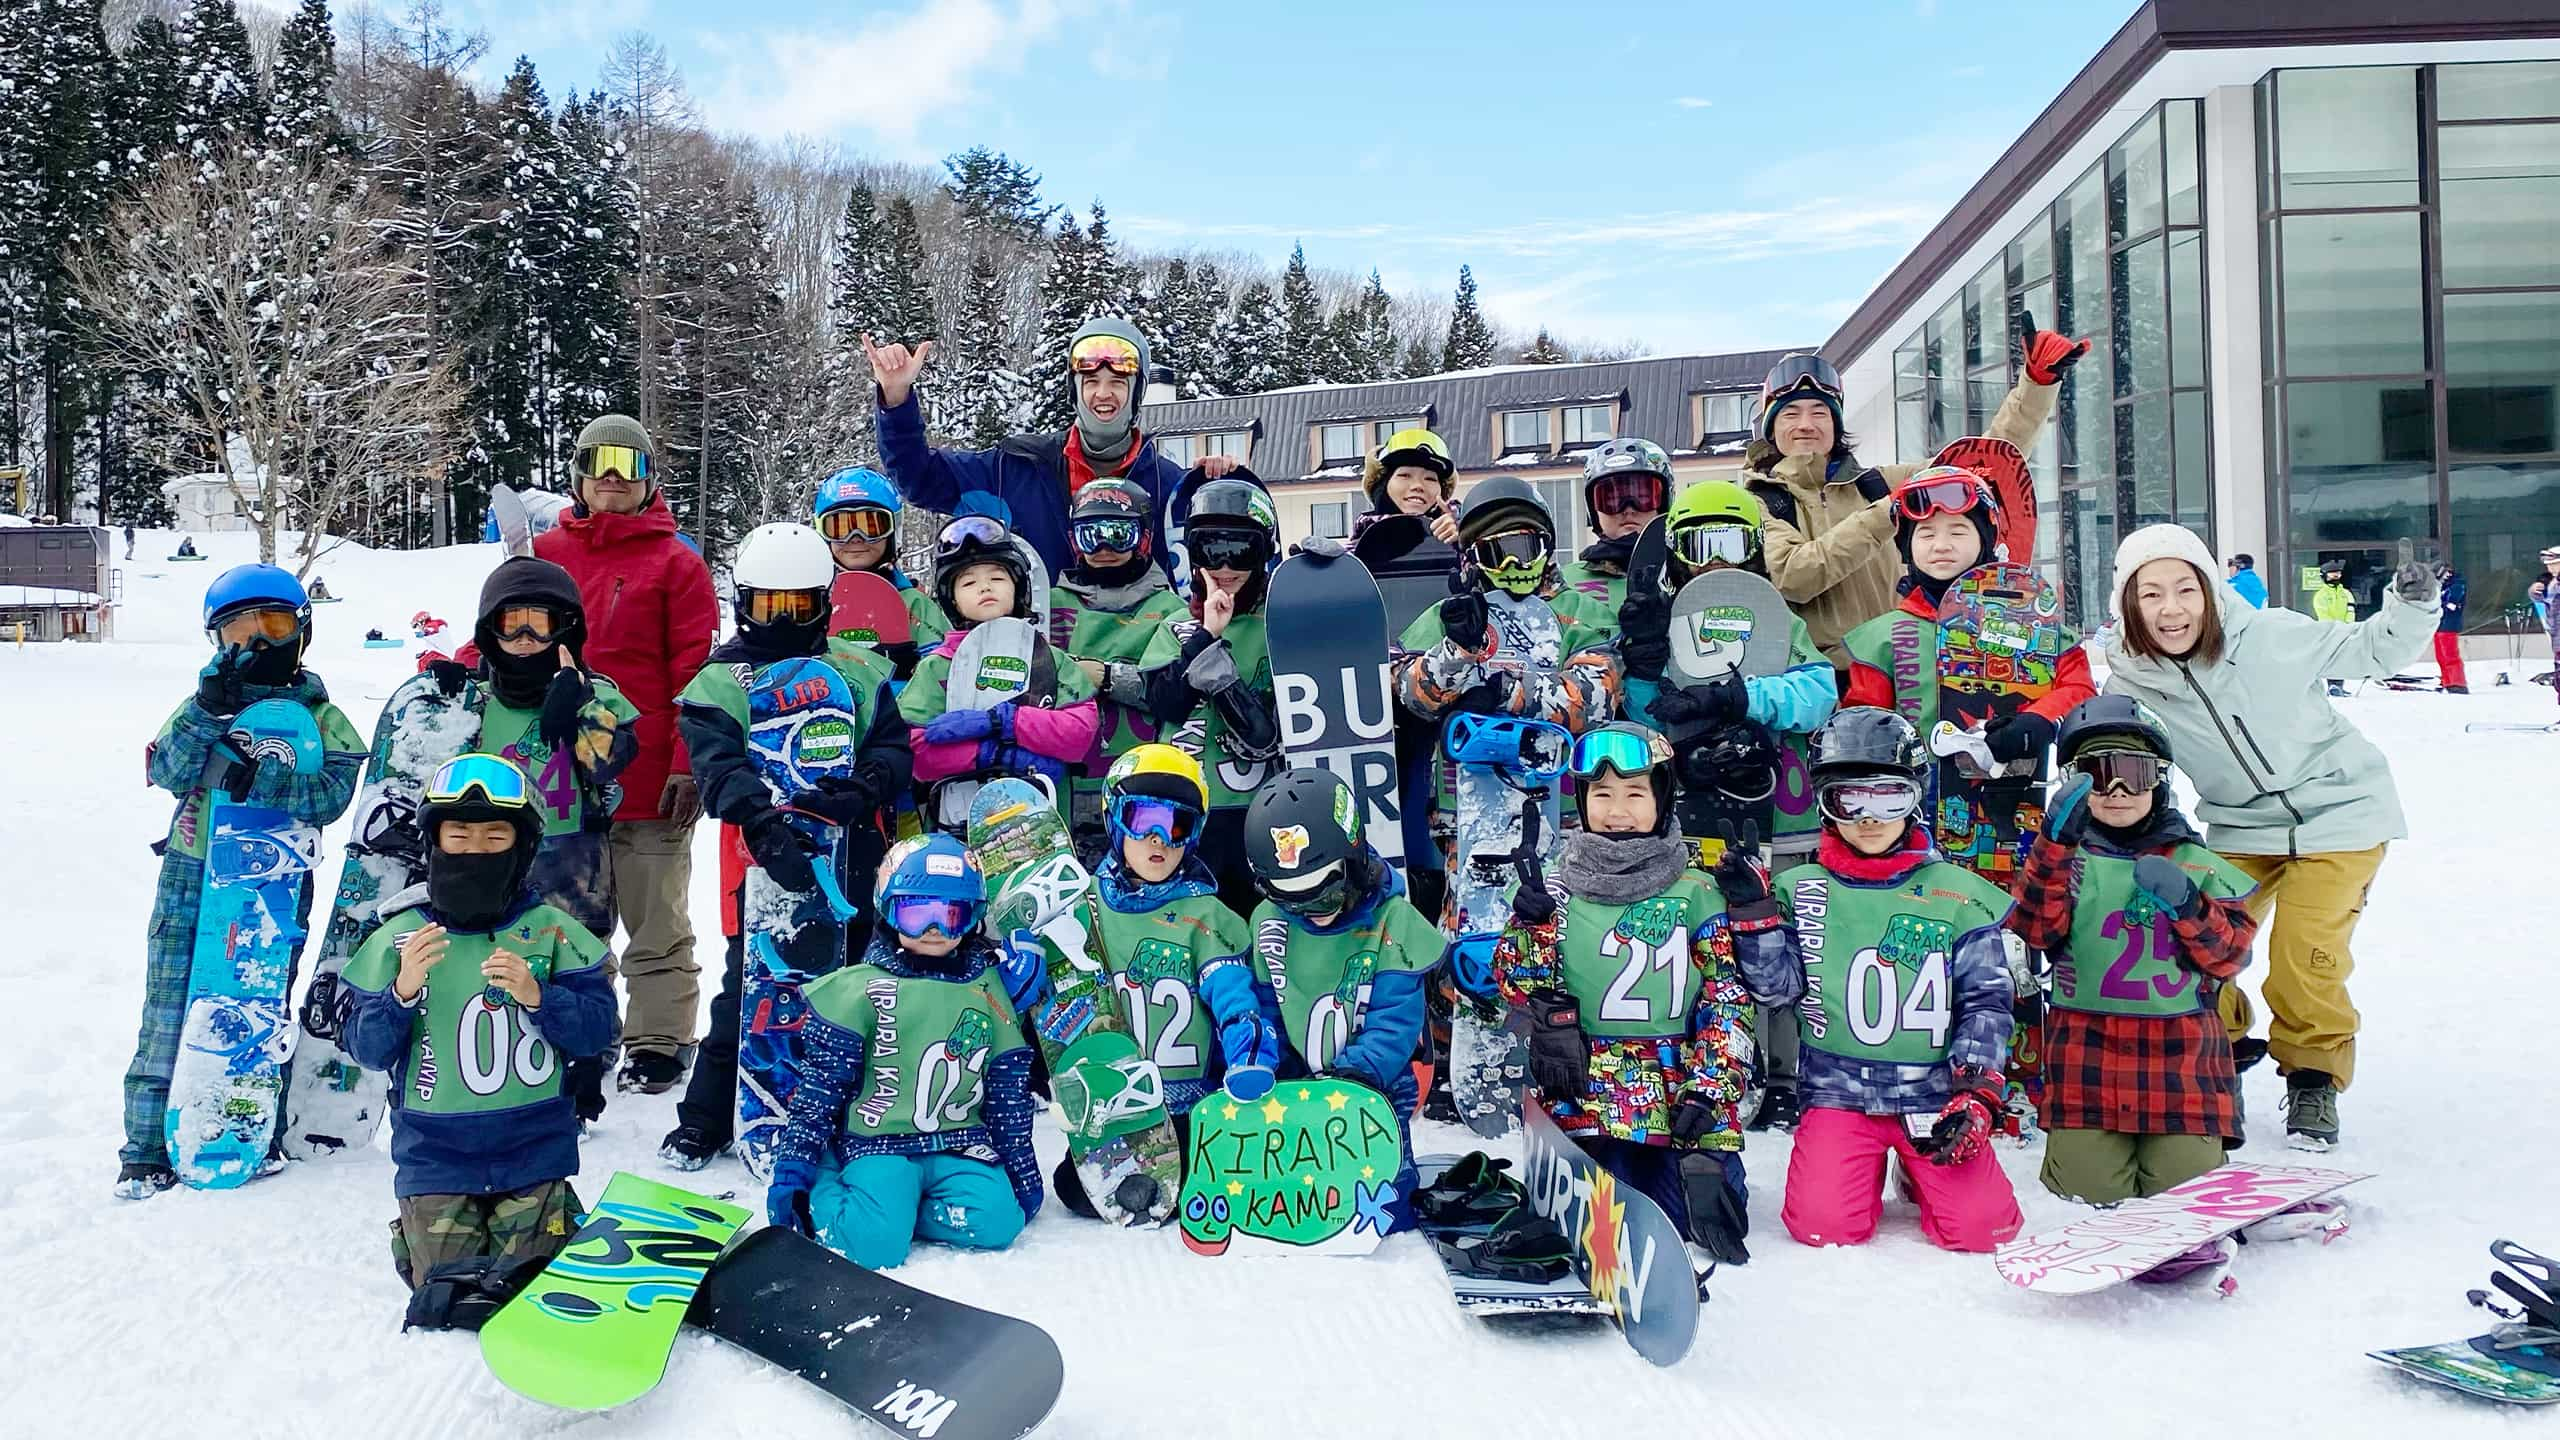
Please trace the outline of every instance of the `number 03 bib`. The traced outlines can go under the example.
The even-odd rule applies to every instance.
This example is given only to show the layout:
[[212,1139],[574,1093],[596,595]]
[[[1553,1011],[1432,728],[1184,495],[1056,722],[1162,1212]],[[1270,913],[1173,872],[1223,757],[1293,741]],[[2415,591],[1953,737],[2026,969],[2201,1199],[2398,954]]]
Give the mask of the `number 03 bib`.
[[1937,862],[1922,868],[1890,890],[1841,884],[1816,864],[1791,870],[1779,885],[1793,922],[1806,974],[1806,992],[1800,1004],[1802,1041],[1828,1053],[1863,1062],[1917,1066],[1944,1062],[1955,1021],[1954,946],[1966,934],[1998,923],[2009,907],[2008,897],[1988,882],[1956,866]]

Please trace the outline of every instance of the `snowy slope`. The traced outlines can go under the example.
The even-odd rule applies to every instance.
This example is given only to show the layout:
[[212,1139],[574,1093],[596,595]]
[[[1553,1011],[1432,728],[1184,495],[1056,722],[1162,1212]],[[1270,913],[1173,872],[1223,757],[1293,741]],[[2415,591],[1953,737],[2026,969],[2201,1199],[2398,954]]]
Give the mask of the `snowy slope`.
[[[1500,1334],[1457,1313],[1422,1241],[1402,1236],[1369,1260],[1211,1261],[1189,1255],[1171,1234],[1111,1232],[1051,1209],[1004,1255],[921,1252],[902,1279],[1045,1325],[1066,1351],[1069,1388],[1045,1434],[1543,1436],[1611,1430],[1720,1435],[2135,1435],[2198,1420],[2225,1431],[2353,1436],[2517,1433],[2503,1414],[2405,1384],[2361,1351],[2474,1333],[2484,1317],[2463,1305],[2495,1236],[2560,1247],[2560,1160],[2542,1140],[2559,897],[2538,864],[2560,806],[2559,736],[2462,734],[2464,719],[2556,717],[2549,689],[2489,689],[2491,667],[2475,667],[2473,698],[2369,691],[2345,704],[2392,755],[2416,833],[2383,868],[2361,936],[2358,993],[2369,1027],[2338,1165],[2382,1172],[2351,1192],[2355,1231],[2334,1246],[2262,1246],[2241,1256],[2236,1298],[2134,1287],[2070,1302],[2009,1290],[1984,1258],[1944,1255],[1918,1240],[1908,1208],[1889,1201],[1884,1235],[1862,1251],[1806,1251],[1777,1224],[1787,1141],[1752,1139],[1754,1264],[1718,1276],[1695,1354],[1671,1372],[1647,1367],[1604,1329]],[[690,1333],[654,1396],[598,1421],[545,1410],[498,1387],[468,1336],[400,1334],[404,1291],[387,1260],[388,1158],[296,1167],[241,1191],[119,1203],[108,1196],[119,1138],[119,1081],[134,1034],[156,838],[169,804],[140,783],[140,750],[202,662],[195,608],[204,583],[247,554],[247,536],[209,536],[207,564],[128,563],[119,644],[0,649],[0,731],[12,740],[0,793],[0,871],[10,878],[0,986],[19,1025],[0,1065],[0,1265],[11,1299],[0,1319],[0,1434],[253,1432],[285,1436],[830,1435],[863,1428],[798,1382]],[[363,731],[411,656],[357,644],[370,624],[398,634],[421,607],[463,626],[495,546],[416,554],[344,551],[321,567],[345,603],[321,607],[315,664]],[[618,1167],[671,1178],[653,1158],[673,1097],[616,1098],[586,1156],[587,1197]],[[2070,1216],[2034,1182],[2034,1153],[2003,1152],[2033,1229]],[[2272,1161],[2278,1079],[2264,1070],[2249,1081],[2254,1157]],[[695,912],[708,932],[715,912],[708,850],[698,861]],[[689,1183],[758,1194],[727,1160]],[[174,536],[144,535],[138,554],[166,555]],[[1429,1126],[1419,1149],[1468,1147]]]

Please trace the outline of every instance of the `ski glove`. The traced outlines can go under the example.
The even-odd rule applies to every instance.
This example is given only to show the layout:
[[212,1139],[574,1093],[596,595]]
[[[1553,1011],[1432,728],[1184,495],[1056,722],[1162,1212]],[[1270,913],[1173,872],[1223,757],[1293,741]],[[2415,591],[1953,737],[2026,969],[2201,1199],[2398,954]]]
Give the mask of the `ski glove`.
[[[1621,638],[1618,651],[1628,676],[1659,681],[1667,668],[1669,652],[1668,631],[1672,601],[1670,596],[1632,585],[1619,609]],[[1659,699],[1655,711],[1659,715]]]
[[1981,1153],[1994,1126],[2003,1111],[2003,1078],[1997,1073],[1961,1069],[1955,1073],[1956,1091],[1940,1112],[1925,1148],[1932,1162],[1942,1166],[1962,1166]]
[[2042,756],[2052,743],[2056,730],[2054,723],[2040,715],[2023,710],[1994,721],[1984,732],[1985,744],[1995,759],[2005,764]]
[[1689,1219],[1689,1238],[1724,1264],[1748,1264],[1749,1254],[1744,1239],[1750,1229],[1747,1210],[1727,1179],[1722,1161],[1712,1153],[1692,1152],[1680,1157],[1677,1170]]
[[1012,701],[983,709],[954,709],[935,716],[922,727],[921,736],[925,741],[935,743],[957,743],[992,738],[1008,741],[1011,737]]
[[2072,367],[2090,348],[2091,342],[2085,338],[2075,341],[2049,330],[2033,329],[2032,316],[2023,316],[2032,331],[2024,347],[2025,370],[2028,378],[2038,385],[2051,386],[2058,383],[2062,372]]
[[2144,855],[2135,862],[2134,878],[2137,888],[2163,910],[2179,919],[2193,920],[2203,909],[2203,896],[2189,875],[2173,861],[2163,855]]
[[805,840],[781,812],[768,807],[740,826],[742,837],[753,858],[774,883],[797,894],[815,892],[817,881]]
[[1451,582],[1454,593],[1439,602],[1438,614],[1445,637],[1469,653],[1483,653],[1492,647],[1489,606],[1484,595],[1453,574]]
[[1692,1147],[1703,1137],[1717,1128],[1717,1106],[1701,1095],[1689,1094],[1681,1097],[1672,1108],[1669,1118],[1670,1133],[1676,1143]]
[[1526,1006],[1531,1027],[1528,1047],[1530,1072],[1537,1086],[1553,1100],[1578,1101],[1586,1095],[1591,1057],[1588,1039],[1579,1022],[1578,1002],[1566,994],[1546,993],[1530,997]]
[[1879,471],[1871,468],[1863,471],[1853,483],[1862,500],[1869,502],[1880,502],[1888,497],[1890,490],[1889,484]]
[[2418,561],[2411,560],[2399,566],[2393,580],[2393,591],[2403,601],[2426,608],[2434,608],[2439,604],[2441,592],[2440,582],[2434,572]]
[[538,735],[556,752],[567,750],[576,741],[583,711],[594,699],[594,691],[584,675],[574,669],[562,669],[554,674],[547,688],[538,720]]
[[2067,849],[2077,847],[2085,834],[2089,821],[2087,802],[2095,783],[2091,776],[2075,772],[2067,783],[2058,788],[2047,802],[2041,832],[2045,838]]
[[1046,952],[1031,931],[1015,930],[1005,936],[1000,947],[998,965],[999,974],[1018,1013],[1026,1017],[1046,1004],[1052,994],[1052,984],[1048,973]]
[[857,776],[827,777],[814,788],[794,793],[789,802],[792,809],[823,817],[841,827],[856,828],[874,824],[880,805],[879,798],[868,784]]
[[1523,877],[1512,898],[1510,913],[1514,921],[1527,926],[1542,926],[1553,920],[1557,912],[1556,902],[1543,883],[1534,877]]
[[447,699],[458,698],[471,678],[471,669],[452,659],[437,659],[428,662],[424,670],[435,679],[439,692]]
[[1743,907],[1765,905],[1773,898],[1769,868],[1758,858],[1756,826],[1746,823],[1738,836],[1729,827],[1719,826],[1724,847],[1722,855],[1712,873],[1730,914]]
[[200,708],[211,717],[227,718],[237,713],[245,705],[245,679],[242,672],[244,651],[227,649],[212,658],[201,670],[196,700]]
[[774,1160],[766,1195],[767,1219],[772,1226],[815,1239],[815,1230],[809,1209],[809,1198],[817,1177],[815,1163],[803,1158],[781,1157]]
[[256,755],[234,750],[228,757],[228,763],[219,781],[234,804],[245,804],[259,774],[260,762]]

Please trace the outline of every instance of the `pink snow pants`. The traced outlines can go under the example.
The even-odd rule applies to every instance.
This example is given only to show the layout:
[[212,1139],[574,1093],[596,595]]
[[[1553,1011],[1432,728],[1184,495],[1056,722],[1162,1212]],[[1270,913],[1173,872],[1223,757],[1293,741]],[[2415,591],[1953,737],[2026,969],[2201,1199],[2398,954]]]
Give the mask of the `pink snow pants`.
[[1880,1216],[1887,1151],[1900,1155],[1903,1172],[1916,1186],[1922,1232],[1932,1244],[1957,1252],[1987,1252],[2020,1232],[2023,1221],[2009,1182],[1988,1147],[1960,1166],[1939,1166],[1917,1153],[1899,1117],[1867,1115],[1835,1108],[1813,1107],[1804,1111],[1795,1137],[1782,1210],[1783,1224],[1799,1242],[1813,1246],[1862,1244],[1873,1236]]

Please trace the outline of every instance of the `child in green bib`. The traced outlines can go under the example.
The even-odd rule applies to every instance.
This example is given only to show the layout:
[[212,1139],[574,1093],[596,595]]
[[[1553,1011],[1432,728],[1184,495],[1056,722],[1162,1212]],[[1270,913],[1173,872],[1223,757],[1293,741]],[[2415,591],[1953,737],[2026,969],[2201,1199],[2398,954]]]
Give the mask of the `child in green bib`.
[[536,792],[522,770],[500,755],[474,752],[447,762],[429,779],[419,820],[428,845],[425,884],[388,901],[389,916],[346,963],[339,984],[351,998],[342,1032],[347,1053],[361,1065],[389,1073],[395,1190],[400,1214],[391,1227],[395,1261],[414,1289],[440,1265],[482,1257],[551,1256],[566,1244],[581,1208],[566,1182],[578,1171],[579,1118],[565,1081],[568,1062],[603,1053],[619,1033],[616,999],[603,966],[606,945],[573,915],[535,898],[528,885],[544,829]]
[[1790,1233],[1808,1246],[1864,1244],[1878,1223],[1888,1153],[1897,1157],[1918,1198],[1923,1235],[1945,1249],[1985,1252],[2018,1233],[2023,1217],[1988,1141],[2002,1107],[2002,1064],[2013,1028],[2005,922],[2011,901],[1998,887],[1943,858],[1916,817],[1923,793],[1920,735],[1892,710],[1851,706],[1838,711],[1813,737],[1811,772],[1825,826],[1815,860],[1771,879],[1755,859],[1735,848],[1717,868],[1746,982],[1759,1002],[1797,1007],[1803,1106],[1781,1215]]
[[1042,1206],[1043,1190],[1031,1141],[1030,1050],[1005,988],[995,945],[977,929],[986,901],[984,879],[957,838],[934,833],[900,842],[884,858],[874,899],[875,928],[861,959],[808,985],[801,1074],[767,1191],[769,1223],[811,1236],[868,1269],[888,1269],[903,1263],[917,1239],[974,1249],[1002,1249]]
[[1067,530],[1074,561],[1060,576],[1052,592],[1051,635],[1098,692],[1100,730],[1095,760],[1074,782],[1075,810],[1069,817],[1082,847],[1099,843],[1104,783],[1101,771],[1135,747],[1156,739],[1158,726],[1148,709],[1147,688],[1139,662],[1165,622],[1188,614],[1186,604],[1155,560],[1151,500],[1145,491],[1126,479],[1103,477],[1089,482],[1075,495]]
[[2210,851],[2173,803],[2169,785],[2171,742],[2156,714],[2135,699],[2108,694],[2082,702],[2062,722],[2057,745],[2065,770],[2023,869],[2011,929],[2052,958],[2052,991],[2045,1021],[2044,1183],[2053,1193],[2099,1205],[2154,1194],[2216,1167],[2241,1138],[2239,1089],[2232,1048],[2216,1009],[2216,992],[2246,967],[2257,926],[2244,903],[2255,887],[2248,877]]
[[1331,1074],[1354,1080],[1386,1096],[1406,1132],[1389,1230],[1408,1228],[1415,1177],[1409,1130],[1419,1088],[1411,1065],[1425,1020],[1425,978],[1445,957],[1441,930],[1404,899],[1402,878],[1361,835],[1361,808],[1343,780],[1323,768],[1288,769],[1265,784],[1244,814],[1244,846],[1253,882],[1264,898],[1252,917],[1255,981],[1266,1030],[1256,1043],[1255,1065],[1273,1065],[1282,1077]]
[[1540,888],[1520,887],[1492,961],[1500,993],[1528,1035],[1531,1075],[1560,1127],[1609,1172],[1656,1200],[1691,1240],[1727,1264],[1748,1262],[1741,1104],[1753,1059],[1753,1006],[1734,964],[1722,893],[1691,865],[1696,853],[1680,832],[1673,808],[1678,783],[1671,745],[1659,733],[1631,722],[1614,722],[1579,737],[1572,753],[1585,828],[1568,834]]

